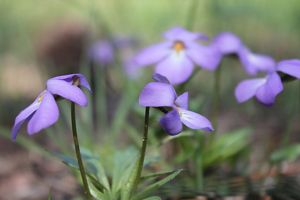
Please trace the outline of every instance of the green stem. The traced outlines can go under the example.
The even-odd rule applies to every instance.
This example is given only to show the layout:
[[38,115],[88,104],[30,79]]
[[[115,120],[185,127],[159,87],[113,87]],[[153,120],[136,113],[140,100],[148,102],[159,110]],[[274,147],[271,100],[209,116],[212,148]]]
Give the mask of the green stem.
[[197,148],[195,152],[196,153],[195,158],[195,163],[196,171],[195,169],[196,177],[196,189],[201,192],[204,191],[204,183],[203,166],[203,158],[202,149],[203,141],[201,136],[198,136],[197,141],[198,141],[198,145]]
[[196,13],[198,6],[198,2],[201,0],[193,0],[190,5],[189,9],[188,10],[187,16],[186,27],[188,29],[193,29],[194,22],[195,20]]
[[214,101],[213,120],[213,125],[216,133],[218,129],[218,118],[220,107],[220,94],[221,88],[220,90],[221,84],[221,67],[220,67],[215,71],[214,76]]
[[133,191],[135,191],[137,187],[140,180],[143,167],[144,163],[145,156],[147,144],[148,136],[149,119],[150,107],[146,107],[145,110],[144,130],[144,132],[142,142],[142,147],[141,147],[139,159],[137,161],[132,172],[129,180],[127,185],[124,187],[127,187],[126,192],[124,195],[124,200],[128,200],[131,199],[131,194],[132,196]]
[[150,107],[146,107],[145,112],[144,128],[144,132],[142,141],[142,145],[140,153],[140,157],[139,160],[137,173],[134,185],[135,188],[138,184],[140,179],[143,166],[144,162],[145,155],[146,151],[148,135],[149,119],[149,117]]
[[79,142],[78,143],[78,138],[76,124],[75,104],[75,103],[72,102],[71,105],[71,113],[72,129],[74,145],[79,168],[83,184],[84,190],[84,192],[88,199],[92,199],[92,196],[90,192],[86,176],[86,174],[81,156]]

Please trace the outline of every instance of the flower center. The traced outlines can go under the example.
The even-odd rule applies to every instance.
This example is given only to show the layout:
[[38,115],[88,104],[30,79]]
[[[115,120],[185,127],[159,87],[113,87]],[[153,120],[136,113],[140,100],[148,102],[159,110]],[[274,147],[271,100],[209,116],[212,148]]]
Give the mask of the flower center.
[[38,103],[41,103],[42,99],[43,101],[44,95],[42,95],[38,98],[37,102],[38,100]]
[[80,84],[80,78],[78,76],[74,76],[72,79],[72,85],[79,86]]
[[178,53],[179,53],[185,49],[185,44],[181,41],[175,41],[173,45],[173,49]]

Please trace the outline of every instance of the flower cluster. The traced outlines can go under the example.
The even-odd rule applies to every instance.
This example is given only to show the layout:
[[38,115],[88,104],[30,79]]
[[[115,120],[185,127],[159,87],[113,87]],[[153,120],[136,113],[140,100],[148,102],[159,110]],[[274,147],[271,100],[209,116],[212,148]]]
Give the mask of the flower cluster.
[[24,122],[28,121],[27,131],[29,135],[31,135],[39,132],[43,129],[47,128],[52,125],[58,120],[59,114],[59,110],[55,99],[58,97],[61,97],[77,104],[80,106],[87,106],[88,103],[86,95],[83,92],[79,87],[82,86],[90,90],[90,86],[85,77],[81,74],[70,74],[52,78],[47,81],[46,86],[47,84],[46,90],[40,93],[33,103],[20,112],[16,118],[12,131],[12,137],[15,141],[19,130]]
[[282,61],[277,64],[273,58],[266,55],[254,53],[243,43],[239,37],[232,33],[228,32],[223,32],[214,37],[211,42],[207,44],[208,38],[203,34],[190,32],[180,27],[175,27],[164,33],[164,37],[166,41],[156,44],[144,49],[134,57],[134,63],[137,67],[141,67],[156,64],[155,73],[163,75],[169,80],[171,84],[180,84],[186,82],[192,74],[195,65],[199,66],[203,69],[213,71],[218,68],[223,57],[229,55],[236,55],[239,59],[246,73],[251,76],[256,75],[259,71],[267,75],[263,78],[257,78],[243,81],[239,83],[235,90],[235,95],[239,103],[246,101],[255,95],[257,100],[266,105],[272,105],[277,95],[283,91],[283,85],[279,72],[293,77],[299,80],[300,60],[286,60]]

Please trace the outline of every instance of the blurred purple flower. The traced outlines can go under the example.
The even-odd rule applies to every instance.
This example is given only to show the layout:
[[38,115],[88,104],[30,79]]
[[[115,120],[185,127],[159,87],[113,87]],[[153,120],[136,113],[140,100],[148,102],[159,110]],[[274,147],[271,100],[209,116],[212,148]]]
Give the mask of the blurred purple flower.
[[18,114],[18,116],[16,117],[14,125],[12,129],[12,136],[13,140],[15,140],[18,132],[21,127],[21,125],[26,121],[30,121],[28,122],[27,131],[30,136],[31,135],[37,133],[43,129],[47,128],[52,125],[57,121],[59,116],[59,112],[58,107],[52,94],[46,90],[44,90],[35,100],[34,102]]
[[[245,80],[238,84],[235,90],[235,95],[239,103],[244,102],[255,96],[257,100],[266,105],[272,105],[275,101],[277,95],[282,92],[283,88],[283,84],[281,79],[278,73],[275,71],[267,74],[267,76],[263,78],[260,78]],[[300,79],[300,60],[293,59],[295,60],[285,60],[278,63],[276,67],[278,71],[289,75],[297,79]]]
[[92,60],[102,66],[108,65],[112,63],[114,59],[114,50],[113,46],[111,42],[107,40],[102,40],[93,44],[89,51],[89,55]]
[[258,54],[251,52],[236,35],[232,33],[228,32],[223,32],[219,34],[213,39],[212,46],[213,46],[220,51],[219,52],[224,56],[225,55],[234,54],[238,56],[241,62],[244,67],[246,72],[250,75],[255,75],[259,72],[271,72],[275,70],[275,66],[276,64],[273,58],[270,57],[262,54]]
[[86,79],[82,74],[67,74],[69,75],[64,75],[55,77],[48,80],[47,83],[47,90],[54,95],[56,95],[60,96],[77,104],[81,106],[87,106],[88,103],[87,98],[83,91],[78,86],[82,86],[89,90],[91,90],[89,84]]
[[189,78],[192,73],[195,64],[209,70],[214,70],[219,63],[220,55],[218,51],[214,48],[210,46],[206,46],[198,43],[198,40],[207,40],[207,37],[200,33],[196,33],[190,32],[180,27],[175,27],[164,33],[164,37],[167,41],[157,44],[153,45],[141,51],[134,59],[135,63],[140,67],[149,65],[156,64],[155,73],[157,73],[165,76],[169,79],[172,84],[179,84],[185,82]]
[[182,123],[188,127],[192,129],[198,129],[208,131],[213,131],[212,125],[208,119],[201,115],[197,113],[188,110],[188,93],[186,92],[179,96],[177,96],[175,91],[173,87],[169,82],[167,78],[156,73],[153,78],[158,82],[150,82],[144,87],[140,94],[139,99],[139,105],[146,107],[170,107],[173,109],[167,113],[160,119],[160,123],[164,130],[171,135],[176,135],[181,132],[183,127]]

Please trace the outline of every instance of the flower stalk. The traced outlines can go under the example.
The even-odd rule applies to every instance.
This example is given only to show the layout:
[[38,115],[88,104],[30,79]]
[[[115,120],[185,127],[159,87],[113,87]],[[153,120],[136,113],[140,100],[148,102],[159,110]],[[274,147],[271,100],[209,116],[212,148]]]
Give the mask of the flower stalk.
[[142,146],[140,152],[139,158],[137,161],[131,174],[131,176],[128,182],[126,191],[125,191],[123,200],[127,200],[131,199],[131,194],[132,196],[133,191],[135,191],[137,187],[140,180],[143,167],[144,163],[145,156],[147,144],[148,137],[149,119],[150,107],[146,107],[145,110],[144,130],[142,141]]
[[80,151],[80,147],[79,145],[77,132],[76,123],[75,105],[75,103],[71,102],[71,117],[72,129],[74,145],[79,168],[83,184],[85,194],[88,199],[92,199],[92,196],[90,192],[86,175],[86,172],[83,163]]

